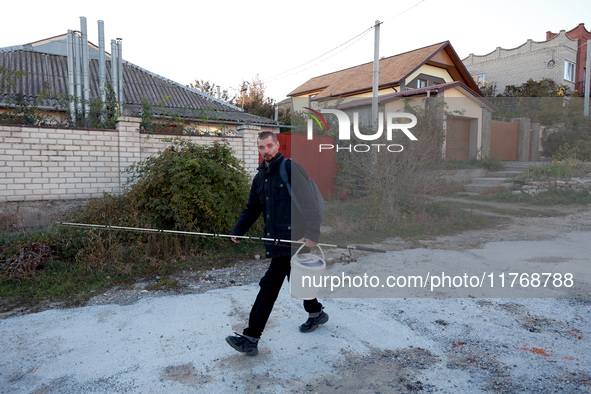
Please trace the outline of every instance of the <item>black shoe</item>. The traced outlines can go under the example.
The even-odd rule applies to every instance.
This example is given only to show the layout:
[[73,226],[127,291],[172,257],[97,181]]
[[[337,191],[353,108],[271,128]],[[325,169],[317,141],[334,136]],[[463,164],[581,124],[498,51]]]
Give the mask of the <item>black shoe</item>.
[[299,327],[300,332],[306,333],[314,331],[319,325],[327,322],[329,318],[328,314],[322,311],[317,313],[310,313],[310,316],[306,322]]
[[226,342],[232,347],[236,350],[240,352],[245,353],[250,356],[256,356],[258,353],[258,339],[246,336],[236,333],[236,336],[230,336],[226,337]]

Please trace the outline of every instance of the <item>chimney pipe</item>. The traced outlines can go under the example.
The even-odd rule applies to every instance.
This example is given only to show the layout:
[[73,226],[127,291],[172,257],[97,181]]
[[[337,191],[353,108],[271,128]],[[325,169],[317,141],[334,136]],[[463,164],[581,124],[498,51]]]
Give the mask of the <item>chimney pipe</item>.
[[104,32],[104,23],[101,19],[98,22],[98,29],[99,51],[98,57],[99,75],[99,90],[102,103],[103,109],[105,108],[106,96],[105,86],[106,76],[105,45]]
[[75,92],[75,84],[74,77],[75,73],[74,66],[74,34],[72,30],[68,30],[67,35],[67,55],[68,77],[68,94],[70,115],[71,121],[74,123],[76,119]]
[[123,107],[122,109],[123,97],[123,76],[122,53],[122,39],[117,37],[117,56],[118,78],[118,88],[119,108],[119,112],[122,113]]
[[82,114],[83,110],[82,105],[82,94],[81,71],[81,42],[79,32],[75,32],[74,37],[74,73],[75,89],[76,111],[76,117],[78,120],[78,115]]
[[116,97],[116,101],[119,103],[120,99],[119,95],[118,80],[118,74],[117,45],[115,40],[111,40],[111,85]]
[[86,17],[80,17],[81,31],[81,39],[82,61],[83,97],[84,101],[84,115],[86,119],[90,111],[90,91],[89,68],[89,56],[88,43],[87,26],[87,22]]

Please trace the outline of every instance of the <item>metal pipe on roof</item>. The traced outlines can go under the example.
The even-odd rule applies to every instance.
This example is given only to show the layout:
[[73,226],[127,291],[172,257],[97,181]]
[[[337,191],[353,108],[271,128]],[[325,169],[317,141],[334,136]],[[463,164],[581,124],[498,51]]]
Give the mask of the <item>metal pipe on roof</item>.
[[68,89],[70,117],[73,123],[76,120],[75,115],[76,110],[74,97],[75,93],[74,68],[74,51],[73,44],[74,46],[73,31],[68,29],[67,36],[67,55],[68,77]]
[[75,90],[76,112],[76,118],[78,118],[78,114],[80,114],[83,112],[82,103],[82,95],[81,72],[81,48],[80,37],[78,34],[74,34],[74,72]]
[[119,103],[120,99],[119,95],[118,82],[118,75],[117,46],[116,41],[112,39],[111,42],[111,85],[116,97],[116,101]]
[[99,75],[99,90],[102,103],[103,109],[105,108],[106,96],[105,84],[106,78],[106,69],[105,50],[104,27],[104,23],[102,20],[98,20],[98,29],[99,51],[98,57]]
[[87,26],[87,22],[86,17],[82,16],[80,18],[81,29],[81,33],[82,77],[82,86],[84,105],[84,117],[87,118],[90,111],[90,91],[89,68],[89,56],[88,43]]
[[117,37],[117,56],[118,78],[118,89],[119,107],[119,111],[121,114],[123,110],[122,106],[123,98],[123,76],[122,53],[122,39]]

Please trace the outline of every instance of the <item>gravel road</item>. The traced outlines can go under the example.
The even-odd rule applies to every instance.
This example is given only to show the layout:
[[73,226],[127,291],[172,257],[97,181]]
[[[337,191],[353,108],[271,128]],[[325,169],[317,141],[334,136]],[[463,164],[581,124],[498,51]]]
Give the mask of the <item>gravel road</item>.
[[591,392],[591,302],[588,271],[591,253],[591,207],[535,208],[540,215],[515,218],[499,212],[502,221],[497,227],[412,243],[397,238],[375,246],[389,249],[388,254],[357,254],[357,262],[338,262],[339,252],[331,252],[327,274],[368,272],[377,276],[388,267],[406,267],[409,271],[423,264],[453,271],[466,268],[463,257],[482,263],[477,269],[493,271],[503,260],[510,265],[524,262],[556,271],[568,266],[578,268],[574,287],[538,294],[538,298],[514,297],[503,291],[481,298],[477,290],[460,298],[443,288],[433,297],[408,291],[407,297],[347,297],[324,290],[322,302],[330,316],[329,322],[311,334],[298,333],[297,327],[306,319],[299,300],[291,298],[285,283],[255,358],[238,354],[226,344],[223,337],[244,328],[266,261],[253,261],[244,265],[178,278],[185,286],[179,294],[146,291],[142,282],[133,290],[115,290],[97,295],[85,307],[48,309],[42,312],[5,314],[0,322],[0,393],[69,393],[88,392],[173,393],[252,392],[272,393],[391,392]]

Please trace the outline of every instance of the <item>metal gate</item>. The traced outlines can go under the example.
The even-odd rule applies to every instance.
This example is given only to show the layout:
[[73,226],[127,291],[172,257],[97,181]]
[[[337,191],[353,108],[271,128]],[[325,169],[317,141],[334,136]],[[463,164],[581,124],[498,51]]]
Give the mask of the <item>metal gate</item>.
[[519,146],[519,123],[498,121],[491,121],[491,139],[490,154],[500,160],[516,161],[519,160],[518,148]]
[[445,156],[446,160],[461,161],[469,161],[470,139],[470,119],[450,118],[449,117],[446,135]]
[[[280,144],[280,150],[286,158],[291,158],[299,163],[306,171],[310,177],[314,180],[325,199],[334,194],[335,188],[335,177],[338,172],[339,168],[335,157],[334,150],[327,150],[319,151],[319,144],[329,144],[334,145],[334,138],[329,136],[315,135],[313,140],[308,140],[305,134],[281,133],[276,135]],[[259,155],[259,164],[263,161]]]

